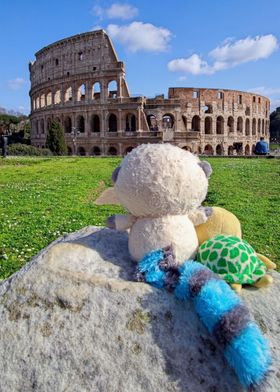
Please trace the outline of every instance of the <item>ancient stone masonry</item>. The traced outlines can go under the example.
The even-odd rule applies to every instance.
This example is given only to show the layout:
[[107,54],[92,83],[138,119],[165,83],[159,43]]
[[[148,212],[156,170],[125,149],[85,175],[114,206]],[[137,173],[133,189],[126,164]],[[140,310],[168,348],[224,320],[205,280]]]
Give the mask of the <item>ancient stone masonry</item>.
[[[187,88],[169,88],[167,100],[162,94],[151,99],[141,96],[131,97],[125,78],[125,70],[124,63],[119,61],[109,36],[102,30],[80,34],[54,43],[36,52],[36,60],[29,65],[31,84],[31,136],[32,144],[39,147],[45,146],[47,129],[52,121],[59,121],[64,128],[69,155],[76,153],[80,155],[124,155],[139,144],[146,143],[170,142],[180,147],[196,153],[211,155],[249,155],[253,153],[255,144],[262,135],[269,140],[269,122],[270,102],[268,98],[256,94],[225,89]],[[77,137],[72,136],[78,132]]]

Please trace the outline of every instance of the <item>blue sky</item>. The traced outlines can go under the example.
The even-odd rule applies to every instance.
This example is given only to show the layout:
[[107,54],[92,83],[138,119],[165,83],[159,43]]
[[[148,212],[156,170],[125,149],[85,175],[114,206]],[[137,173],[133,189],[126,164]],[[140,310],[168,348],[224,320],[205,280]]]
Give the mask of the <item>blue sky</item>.
[[104,28],[111,36],[120,60],[126,63],[126,77],[131,93],[145,95],[149,97],[162,93],[166,95],[169,87],[207,87],[237,89],[247,91],[256,91],[271,98],[273,108],[280,105],[280,22],[280,0],[237,0],[233,1],[221,0],[201,1],[185,0],[124,1],[60,0],[37,1],[25,0],[2,0],[0,32],[1,48],[0,75],[0,107],[29,114],[29,81],[28,62],[33,59],[36,51],[57,40],[96,28]]

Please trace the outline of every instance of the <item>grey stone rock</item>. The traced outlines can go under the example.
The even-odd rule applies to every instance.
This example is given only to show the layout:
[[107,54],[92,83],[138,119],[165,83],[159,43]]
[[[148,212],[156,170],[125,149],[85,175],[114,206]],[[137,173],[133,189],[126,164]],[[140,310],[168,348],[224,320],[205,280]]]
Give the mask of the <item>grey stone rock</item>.
[[[89,227],[56,241],[44,250],[20,271],[0,285],[0,392],[28,392],[32,391],[49,392],[160,392],[238,392],[242,390],[233,372],[227,364],[219,347],[200,322],[189,302],[180,302],[173,295],[145,284],[132,282],[136,266],[129,258],[127,246],[127,236],[108,229]],[[280,391],[279,351],[280,311],[280,281],[278,273],[273,273],[275,284],[269,288],[258,290],[243,290],[242,295],[263,332],[269,338],[275,361],[275,366],[262,391]]]

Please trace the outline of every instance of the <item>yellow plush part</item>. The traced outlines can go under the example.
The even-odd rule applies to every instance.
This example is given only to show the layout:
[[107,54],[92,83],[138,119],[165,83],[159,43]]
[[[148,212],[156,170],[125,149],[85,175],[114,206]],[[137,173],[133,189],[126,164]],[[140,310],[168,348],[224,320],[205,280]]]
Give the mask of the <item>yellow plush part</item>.
[[241,224],[237,217],[233,214],[225,209],[220,207],[213,207],[213,214],[208,218],[207,222],[200,225],[196,226],[196,230],[199,242],[199,246],[205,241],[219,234],[233,235],[239,238],[242,238]]

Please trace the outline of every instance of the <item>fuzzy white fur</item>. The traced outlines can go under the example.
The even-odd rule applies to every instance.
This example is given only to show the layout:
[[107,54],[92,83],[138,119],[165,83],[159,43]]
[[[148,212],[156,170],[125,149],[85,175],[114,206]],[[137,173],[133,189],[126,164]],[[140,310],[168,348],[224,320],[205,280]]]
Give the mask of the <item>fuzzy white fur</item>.
[[129,241],[129,249],[131,256],[135,261],[139,261],[144,255],[153,250],[167,246],[172,245],[178,262],[182,262],[195,256],[198,246],[198,241],[193,222],[197,224],[207,221],[206,216],[198,210],[207,193],[208,180],[203,170],[199,165],[199,159],[189,152],[169,144],[150,144],[139,146],[126,156],[121,163],[115,186],[115,191],[118,199],[131,215],[115,217],[115,226],[117,230],[124,230],[130,228]]

